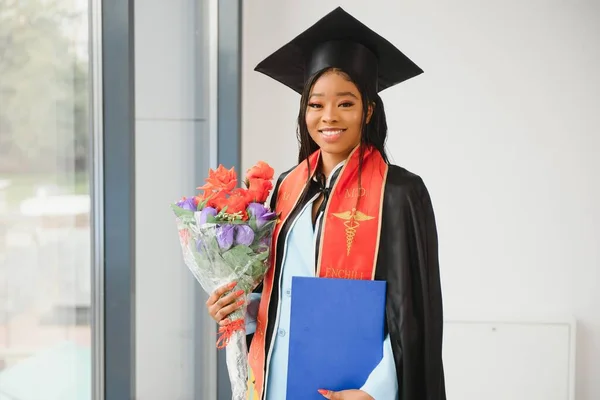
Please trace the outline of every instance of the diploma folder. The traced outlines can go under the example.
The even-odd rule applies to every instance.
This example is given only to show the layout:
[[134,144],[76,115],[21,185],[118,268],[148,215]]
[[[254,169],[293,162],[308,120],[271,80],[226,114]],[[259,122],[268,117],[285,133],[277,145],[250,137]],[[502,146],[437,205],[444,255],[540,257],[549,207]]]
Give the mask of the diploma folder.
[[373,370],[379,363],[383,357],[384,328],[386,293],[386,281],[380,281],[300,277],[293,277],[290,321],[287,390],[286,400],[321,400],[325,398],[316,390],[321,389],[334,390],[359,389],[366,381]]

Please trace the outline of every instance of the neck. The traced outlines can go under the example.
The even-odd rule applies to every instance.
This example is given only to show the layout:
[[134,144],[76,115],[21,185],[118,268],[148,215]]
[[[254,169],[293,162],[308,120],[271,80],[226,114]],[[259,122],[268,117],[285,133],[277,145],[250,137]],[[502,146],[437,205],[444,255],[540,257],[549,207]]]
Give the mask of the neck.
[[327,178],[336,166],[342,162],[348,159],[349,155],[360,145],[358,145],[346,154],[334,154],[321,151],[320,164],[321,171]]
[[321,161],[320,165],[321,171],[326,177],[329,177],[331,173],[336,166],[347,158],[347,154],[345,157],[334,154],[325,153],[321,152]]

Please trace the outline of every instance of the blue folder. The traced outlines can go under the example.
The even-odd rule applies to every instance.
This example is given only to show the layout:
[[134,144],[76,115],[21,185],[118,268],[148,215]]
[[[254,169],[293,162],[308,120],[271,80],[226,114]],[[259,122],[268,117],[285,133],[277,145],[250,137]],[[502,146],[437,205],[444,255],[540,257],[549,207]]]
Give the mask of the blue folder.
[[338,390],[359,389],[366,381],[383,356],[386,281],[374,281],[320,278],[294,277],[292,283],[291,315],[289,339],[289,352],[286,400],[322,400],[323,396],[318,393],[318,389]]

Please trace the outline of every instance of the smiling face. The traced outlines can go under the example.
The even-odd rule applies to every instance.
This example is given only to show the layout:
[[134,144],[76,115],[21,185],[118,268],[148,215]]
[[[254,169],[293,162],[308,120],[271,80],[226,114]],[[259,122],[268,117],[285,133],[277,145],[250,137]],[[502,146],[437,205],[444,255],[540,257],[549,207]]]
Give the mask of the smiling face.
[[[347,158],[352,151],[361,141],[363,107],[361,94],[355,84],[349,80],[347,76],[341,72],[331,71],[322,75],[315,83],[310,93],[305,118],[308,131],[311,137],[321,149],[324,163],[327,160],[335,165]],[[368,108],[367,124],[372,112],[372,108]]]

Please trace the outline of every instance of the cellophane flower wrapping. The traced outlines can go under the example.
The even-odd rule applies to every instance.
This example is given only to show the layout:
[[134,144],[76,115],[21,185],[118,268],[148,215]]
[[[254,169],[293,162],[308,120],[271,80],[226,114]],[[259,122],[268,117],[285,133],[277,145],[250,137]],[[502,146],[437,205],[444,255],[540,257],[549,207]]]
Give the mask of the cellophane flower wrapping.
[[[211,170],[206,185],[199,188],[204,190],[204,195],[191,198],[184,198],[172,206],[175,216],[184,262],[206,293],[211,294],[217,289],[236,281],[236,286],[224,294],[243,290],[246,298],[262,281],[270,265],[271,242],[274,228],[277,221],[276,215],[264,204],[271,189],[272,169],[266,164],[260,163],[249,170],[245,182],[248,189],[232,189],[232,182],[238,182],[233,170],[226,170],[221,166],[215,171]],[[231,384],[233,400],[246,399],[248,367],[248,353],[245,328],[246,301],[244,305],[227,318],[232,322],[219,328],[217,347],[226,349],[226,362]]]

